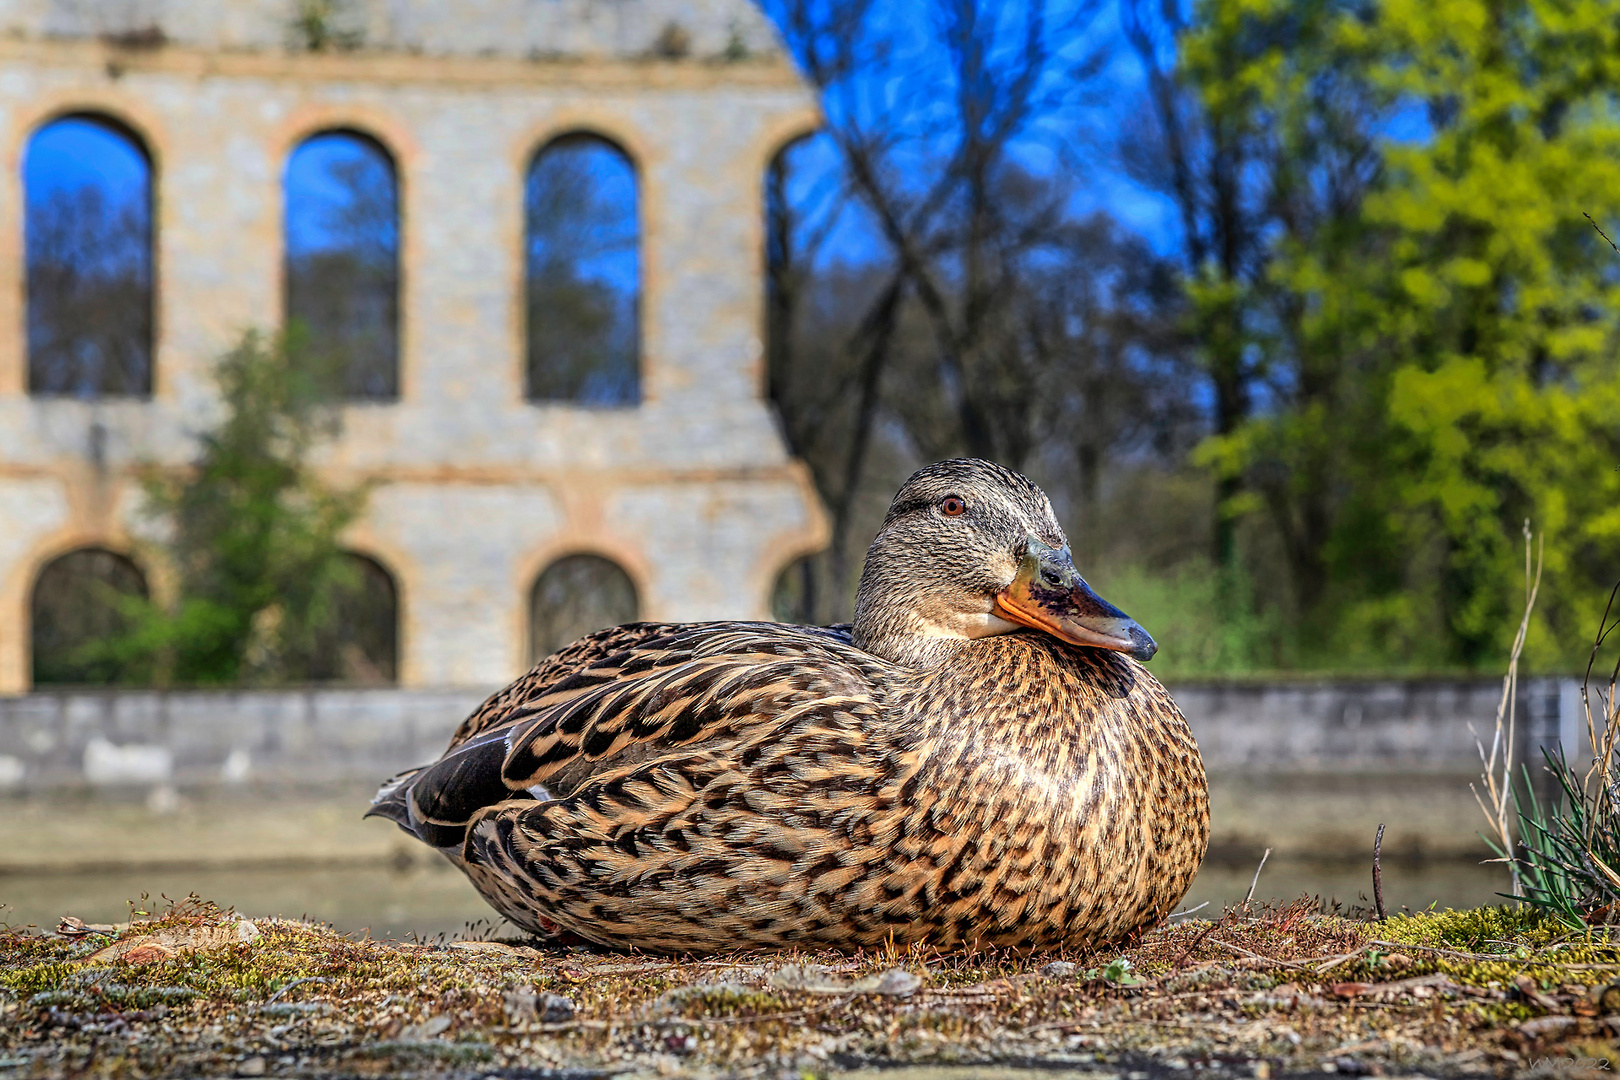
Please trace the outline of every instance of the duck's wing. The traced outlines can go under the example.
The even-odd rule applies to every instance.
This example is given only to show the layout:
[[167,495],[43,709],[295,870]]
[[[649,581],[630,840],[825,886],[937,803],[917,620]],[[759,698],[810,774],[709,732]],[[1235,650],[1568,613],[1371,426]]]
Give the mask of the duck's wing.
[[642,622],[616,626],[589,634],[539,661],[531,670],[491,696],[463,721],[449,742],[452,749],[484,732],[509,725],[516,713],[572,679],[596,669],[612,673],[618,660],[634,652],[655,652],[667,647],[670,642],[695,631],[723,632],[729,628],[760,633],[775,629],[793,635],[802,634],[850,646],[853,628],[847,623],[821,627],[793,626],[771,623],[719,623],[707,624]]
[[708,624],[637,624],[594,635],[549,658],[517,683],[491,698],[462,726],[445,756],[433,764],[393,779],[380,790],[370,813],[389,817],[421,839],[449,851],[459,850],[468,821],[482,808],[513,798],[559,799],[600,773],[657,758],[678,748],[728,743],[808,709],[842,702],[864,712],[893,669],[887,663],[850,645],[846,628],[805,628],[773,623],[712,623]]
[[503,726],[514,711],[577,672],[587,669],[608,657],[632,650],[680,631],[683,624],[641,622],[616,626],[588,634],[537,662],[529,671],[489,697],[460,724],[450,741],[450,750],[486,731]]

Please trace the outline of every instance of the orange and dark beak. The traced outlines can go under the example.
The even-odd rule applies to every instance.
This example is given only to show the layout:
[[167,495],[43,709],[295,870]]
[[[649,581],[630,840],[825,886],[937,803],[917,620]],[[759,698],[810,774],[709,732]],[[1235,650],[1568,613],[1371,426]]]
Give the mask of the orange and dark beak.
[[1132,619],[1098,596],[1075,569],[1069,548],[1051,549],[1032,536],[1014,581],[995,596],[993,611],[999,618],[1048,633],[1068,643],[1123,652],[1144,663],[1156,653],[1155,641]]

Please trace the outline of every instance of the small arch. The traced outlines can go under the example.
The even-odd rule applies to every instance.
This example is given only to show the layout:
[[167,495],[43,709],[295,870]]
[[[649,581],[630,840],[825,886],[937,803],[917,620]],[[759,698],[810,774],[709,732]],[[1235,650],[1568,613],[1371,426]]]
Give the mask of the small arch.
[[146,142],[125,124],[105,114],[84,112],[60,115],[42,124],[30,137],[23,154],[25,292],[29,393],[42,396],[107,397],[149,397],[152,393],[154,320],[153,164]]
[[553,139],[533,156],[525,181],[525,239],[526,397],[532,401],[555,401],[597,407],[633,407],[641,401],[641,265],[638,179],[632,159],[618,144],[596,133],[572,132]]
[[65,553],[45,564],[36,576],[30,598],[30,617],[33,684],[38,685],[67,684],[94,685],[146,683],[152,674],[143,660],[122,658],[112,643],[133,629],[135,619],[128,601],[149,599],[150,593],[145,573],[125,555],[101,547],[83,547]]
[[770,598],[771,616],[775,621],[801,625],[819,624],[820,584],[816,563],[816,555],[808,554],[795,558],[782,568],[773,582]]
[[590,632],[638,620],[640,605],[634,583],[627,572],[616,562],[595,554],[577,553],[556,559],[537,577],[530,596],[530,662],[534,663]]
[[284,178],[285,312],[287,328],[333,367],[346,398],[363,400],[396,400],[399,394],[400,280],[398,175],[394,156],[377,138],[357,130],[338,128],[316,132],[301,141],[288,156]]
[[392,685],[398,680],[399,594],[394,575],[378,560],[357,552],[342,552],[327,603],[331,605],[321,628],[315,635],[308,675],[314,681],[332,681],[368,685]]

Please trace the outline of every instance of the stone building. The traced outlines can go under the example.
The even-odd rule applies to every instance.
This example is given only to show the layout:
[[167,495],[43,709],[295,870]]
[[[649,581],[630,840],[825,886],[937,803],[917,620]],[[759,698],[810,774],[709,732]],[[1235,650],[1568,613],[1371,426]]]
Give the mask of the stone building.
[[[771,585],[786,564],[825,543],[823,517],[805,469],[789,457],[763,396],[763,175],[776,152],[818,124],[815,104],[759,12],[741,0],[0,0],[0,693],[24,692],[31,682],[31,598],[41,575],[75,552],[109,553],[144,575],[138,468],[186,463],[195,453],[194,434],[218,413],[211,366],[248,329],[280,326],[292,288],[289,171],[298,153],[325,137],[370,153],[393,222],[382,245],[390,275],[370,317],[384,330],[381,377],[344,404],[342,434],[320,451],[319,468],[335,484],[373,483],[366,512],[346,542],[385,574],[397,598],[397,681],[406,686],[496,685],[528,665],[536,583],[560,558],[595,555],[621,570],[639,618],[767,617]],[[132,300],[134,344],[120,375],[48,379],[37,360],[51,335],[33,311],[45,272],[32,265],[30,150],[64,118],[105,129],[130,145],[149,186],[149,244]],[[630,384],[601,398],[570,390],[536,392],[533,333],[534,211],[525,207],[549,147],[588,145],[623,163],[631,195],[629,272],[609,288],[630,307]]]

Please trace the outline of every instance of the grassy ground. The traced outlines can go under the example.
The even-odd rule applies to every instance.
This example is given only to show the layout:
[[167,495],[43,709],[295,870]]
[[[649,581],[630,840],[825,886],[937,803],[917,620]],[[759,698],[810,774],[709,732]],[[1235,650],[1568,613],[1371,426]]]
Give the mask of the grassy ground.
[[0,1076],[493,1076],[579,1080],[616,1075],[805,1077],[911,1065],[893,1076],[993,1077],[1028,1068],[1140,1078],[1163,1075],[1276,1076],[1330,1072],[1359,1075],[1604,1075],[1580,1058],[1620,1064],[1620,946],[1576,937],[1524,910],[1497,909],[1399,916],[1378,924],[1321,914],[1309,903],[1229,909],[1216,921],[1188,918],[1153,931],[1132,946],[1089,956],[938,955],[918,949],[864,954],[754,954],[682,960],[478,941],[424,943],[354,940],[306,923],[244,920],[193,898],[105,932],[66,926],[67,934],[0,930]]

